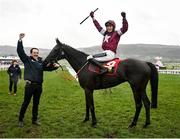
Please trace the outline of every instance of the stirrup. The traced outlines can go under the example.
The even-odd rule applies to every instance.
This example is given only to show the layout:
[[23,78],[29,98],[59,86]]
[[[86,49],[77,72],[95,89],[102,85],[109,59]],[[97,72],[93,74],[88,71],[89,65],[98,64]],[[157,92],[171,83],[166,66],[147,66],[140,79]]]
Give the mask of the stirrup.
[[104,74],[108,72],[108,69],[106,68],[102,68],[104,69],[100,69],[100,75]]

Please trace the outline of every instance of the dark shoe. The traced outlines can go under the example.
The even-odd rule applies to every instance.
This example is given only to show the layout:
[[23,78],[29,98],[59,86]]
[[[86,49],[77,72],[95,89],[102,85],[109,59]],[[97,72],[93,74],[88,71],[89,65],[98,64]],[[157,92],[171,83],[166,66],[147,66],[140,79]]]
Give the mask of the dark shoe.
[[24,125],[23,121],[19,121],[18,126],[19,124],[19,126],[21,129]]
[[32,124],[39,126],[42,124],[37,120],[36,121],[32,121]]

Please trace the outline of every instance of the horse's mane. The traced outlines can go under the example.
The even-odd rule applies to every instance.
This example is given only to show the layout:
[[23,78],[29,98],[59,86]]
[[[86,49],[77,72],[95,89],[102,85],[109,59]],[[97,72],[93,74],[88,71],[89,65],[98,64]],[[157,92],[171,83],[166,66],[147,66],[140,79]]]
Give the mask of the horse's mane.
[[62,47],[65,52],[65,53],[69,53],[69,51],[71,55],[74,56],[78,57],[85,58],[89,55],[79,50],[72,47],[71,46],[64,43],[61,43],[57,38],[56,40],[57,44],[61,45]]
[[79,57],[85,57],[83,56],[87,57],[87,54],[81,51],[70,46],[66,44],[64,44],[63,47],[63,49],[71,51],[73,55],[78,54]]

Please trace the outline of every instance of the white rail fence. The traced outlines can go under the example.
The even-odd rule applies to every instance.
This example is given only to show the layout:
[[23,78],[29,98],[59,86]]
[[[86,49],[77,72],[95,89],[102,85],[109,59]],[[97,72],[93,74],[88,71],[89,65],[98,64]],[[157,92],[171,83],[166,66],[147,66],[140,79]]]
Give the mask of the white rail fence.
[[10,65],[0,65],[0,71],[5,70],[7,70]]
[[[164,74],[180,74],[180,70],[158,70],[159,73]],[[7,70],[9,66],[10,65],[0,65],[0,71],[5,70]],[[75,76],[75,74],[73,70],[74,69],[67,67],[69,68],[67,68],[71,75],[74,76]],[[23,66],[19,66],[22,68],[23,68]]]
[[159,73],[164,74],[180,74],[180,70],[158,70]]

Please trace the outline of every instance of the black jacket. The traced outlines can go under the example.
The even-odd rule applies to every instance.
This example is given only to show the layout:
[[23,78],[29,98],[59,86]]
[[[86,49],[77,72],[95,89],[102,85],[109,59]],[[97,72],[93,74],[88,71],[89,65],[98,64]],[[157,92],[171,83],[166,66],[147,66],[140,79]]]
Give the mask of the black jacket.
[[19,66],[20,65],[16,65],[15,67],[12,65],[8,68],[7,73],[8,73],[11,80],[18,81],[19,78],[21,78],[21,70]]
[[28,56],[26,55],[24,50],[22,41],[18,41],[17,48],[17,52],[21,60],[24,64],[24,80],[28,80],[32,82],[40,83],[40,85],[43,81],[43,71],[50,71],[55,70],[58,68],[54,68],[52,65],[49,67],[44,66],[43,63],[42,58],[39,57],[38,60],[33,59],[31,56]]

